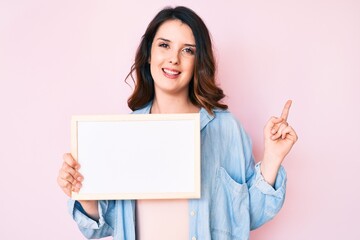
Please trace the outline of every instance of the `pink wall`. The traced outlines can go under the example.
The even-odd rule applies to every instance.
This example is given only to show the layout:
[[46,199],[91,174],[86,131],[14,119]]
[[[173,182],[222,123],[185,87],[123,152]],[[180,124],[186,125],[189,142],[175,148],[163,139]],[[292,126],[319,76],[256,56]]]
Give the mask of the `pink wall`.
[[157,11],[166,5],[184,4],[193,8],[204,19],[213,35],[219,67],[219,80],[228,97],[227,101],[231,109],[242,122],[253,139],[255,156],[260,159],[262,149],[262,129],[265,122],[271,115],[279,114],[286,99],[291,98],[294,102],[289,121],[297,130],[300,139],[284,164],[288,173],[288,190],[287,199],[283,209],[275,219],[251,234],[253,240],[360,239],[358,217],[360,213],[359,178],[360,161],[359,157],[360,109],[360,1],[286,1],[215,1],[211,4],[206,1],[144,1],[140,3],[113,1],[87,1],[3,0],[0,4],[0,155],[1,166],[0,181],[1,196],[0,213],[1,239],[83,239],[68,214],[66,208],[66,198],[56,184],[56,178],[62,159],[62,153],[69,151],[70,117],[75,114],[127,113],[126,99],[131,91],[123,81],[131,65],[136,47],[147,24]]

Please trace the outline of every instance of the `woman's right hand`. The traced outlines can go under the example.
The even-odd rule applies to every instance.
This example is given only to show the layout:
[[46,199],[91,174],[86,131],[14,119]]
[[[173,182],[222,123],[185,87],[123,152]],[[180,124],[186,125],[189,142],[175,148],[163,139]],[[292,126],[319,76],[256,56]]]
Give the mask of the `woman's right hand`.
[[[79,192],[82,185],[83,177],[78,171],[80,167],[79,163],[72,157],[70,153],[66,153],[62,156],[64,161],[59,173],[57,180],[58,184],[63,191],[67,196],[71,197],[71,192]],[[99,216],[98,205],[98,201],[94,200],[78,200],[89,217],[97,221],[100,217]]]
[[71,192],[79,192],[79,191],[82,186],[83,176],[80,174],[78,170],[79,170],[80,166],[78,162],[74,160],[70,153],[65,153],[63,156],[63,160],[64,160],[57,179],[58,184],[63,191],[67,196],[71,197]]

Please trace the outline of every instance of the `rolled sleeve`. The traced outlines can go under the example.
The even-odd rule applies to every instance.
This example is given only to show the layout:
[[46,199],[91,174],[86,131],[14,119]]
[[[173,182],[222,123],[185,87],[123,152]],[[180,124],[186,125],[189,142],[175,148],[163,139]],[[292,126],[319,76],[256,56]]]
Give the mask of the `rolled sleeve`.
[[251,222],[250,229],[252,230],[257,228],[274,218],[276,214],[280,211],[285,199],[286,187],[286,173],[284,168],[280,166],[275,182],[274,187],[267,183],[261,173],[260,168],[260,163],[255,165],[254,177],[252,183],[252,185],[249,190],[250,198],[250,214]]
[[113,229],[105,220],[109,205],[109,201],[106,200],[98,201],[98,208],[100,219],[96,221],[89,217],[86,213],[82,207],[80,203],[74,200],[70,199],[68,202],[68,210],[70,214],[74,219],[83,235],[89,239],[100,238],[113,235]]
[[105,223],[104,213],[106,213],[106,210],[108,205],[107,201],[98,201],[98,208],[100,219],[96,221],[89,217],[84,210],[79,202],[75,200],[70,199],[68,202],[68,209],[73,218],[78,225],[80,227],[92,229],[100,229]]
[[286,174],[285,169],[281,166],[280,166],[275,182],[274,187],[272,186],[266,181],[261,173],[260,168],[261,162],[260,162],[255,165],[255,186],[263,193],[267,195],[271,195],[278,198],[284,198],[285,193],[286,189]]

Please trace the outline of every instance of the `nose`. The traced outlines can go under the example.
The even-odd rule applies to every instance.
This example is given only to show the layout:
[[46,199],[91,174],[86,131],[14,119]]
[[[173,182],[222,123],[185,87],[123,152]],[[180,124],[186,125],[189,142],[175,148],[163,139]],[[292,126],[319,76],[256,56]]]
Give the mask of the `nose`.
[[170,55],[169,56],[169,63],[176,65],[179,64],[179,53],[175,51],[172,51]]

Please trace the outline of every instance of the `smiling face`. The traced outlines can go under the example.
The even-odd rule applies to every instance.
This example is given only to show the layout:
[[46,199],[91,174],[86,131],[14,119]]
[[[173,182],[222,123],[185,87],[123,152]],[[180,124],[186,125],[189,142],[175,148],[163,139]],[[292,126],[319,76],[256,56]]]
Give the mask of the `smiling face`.
[[188,96],[189,83],[193,76],[196,49],[194,36],[190,27],[179,20],[168,20],[163,23],[156,32],[151,48],[151,56],[149,60],[151,74],[154,81],[155,95],[161,94],[182,95]]

